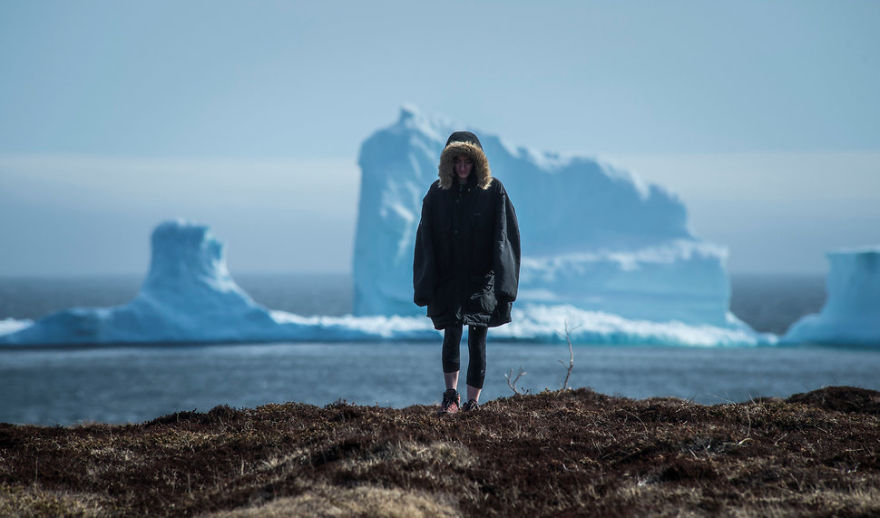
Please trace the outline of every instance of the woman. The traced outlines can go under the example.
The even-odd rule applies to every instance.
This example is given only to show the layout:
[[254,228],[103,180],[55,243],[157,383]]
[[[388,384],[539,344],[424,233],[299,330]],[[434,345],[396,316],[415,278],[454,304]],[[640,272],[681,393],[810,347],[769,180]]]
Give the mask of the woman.
[[[437,330],[444,330],[442,361],[446,390],[443,395],[441,413],[456,413],[461,407],[464,411],[477,409],[486,369],[485,348],[488,327],[496,327],[511,321],[511,308],[517,294],[520,260],[519,230],[514,208],[501,182],[492,177],[487,158],[476,135],[470,132],[458,131],[450,136],[440,158],[439,179],[433,183],[423,200],[421,218],[417,232],[414,259],[414,302],[419,306],[427,306],[427,313]],[[463,407],[457,389],[460,366],[460,342],[464,325],[469,326],[468,338],[469,360],[467,375],[467,401]]]

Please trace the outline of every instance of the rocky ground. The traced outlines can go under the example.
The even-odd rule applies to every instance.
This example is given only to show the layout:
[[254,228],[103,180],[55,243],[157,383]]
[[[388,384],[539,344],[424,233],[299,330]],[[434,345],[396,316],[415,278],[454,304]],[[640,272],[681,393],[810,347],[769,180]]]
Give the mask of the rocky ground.
[[478,412],[438,417],[436,407],[416,406],[400,409],[334,404],[324,408],[294,403],[239,410],[219,406],[207,413],[181,412],[138,425],[116,426],[95,424],[71,427],[41,427],[0,424],[0,515],[263,516],[646,516],[880,516],[880,392],[847,387],[834,387],[781,399],[759,399],[745,403],[704,406],[678,399],[633,400],[607,396],[584,389],[513,397],[487,402]]

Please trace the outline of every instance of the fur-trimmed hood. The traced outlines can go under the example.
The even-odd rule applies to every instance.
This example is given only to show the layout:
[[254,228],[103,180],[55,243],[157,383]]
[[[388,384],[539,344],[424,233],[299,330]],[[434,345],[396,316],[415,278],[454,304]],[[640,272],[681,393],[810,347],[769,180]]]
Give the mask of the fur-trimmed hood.
[[483,190],[488,189],[492,182],[492,177],[488,160],[477,137],[473,133],[464,131],[457,131],[450,136],[441,155],[438,171],[440,189],[448,189],[452,186],[455,177],[454,168],[454,158],[459,155],[467,155],[473,160],[473,166],[472,175],[476,175],[477,184]]

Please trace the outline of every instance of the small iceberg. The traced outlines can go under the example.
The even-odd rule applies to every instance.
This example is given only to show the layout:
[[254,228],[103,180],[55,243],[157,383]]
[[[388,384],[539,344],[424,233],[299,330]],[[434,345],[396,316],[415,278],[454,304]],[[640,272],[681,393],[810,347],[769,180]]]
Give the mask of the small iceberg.
[[820,313],[808,315],[795,322],[781,339],[781,343],[801,343],[855,345],[880,345],[880,246],[837,250],[828,253],[830,269],[827,279],[827,300]]

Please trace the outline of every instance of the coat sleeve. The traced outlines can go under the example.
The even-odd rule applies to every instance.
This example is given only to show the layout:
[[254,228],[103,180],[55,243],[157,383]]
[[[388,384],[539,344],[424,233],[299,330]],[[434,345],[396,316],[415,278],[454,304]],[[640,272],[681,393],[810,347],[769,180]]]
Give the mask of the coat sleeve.
[[413,271],[414,301],[417,306],[426,306],[431,302],[436,282],[437,274],[432,235],[431,214],[431,202],[432,194],[430,190],[423,199],[421,217],[418,227],[415,243]]
[[512,302],[517,298],[520,264],[520,236],[516,214],[513,205],[502,185],[497,206],[495,237],[493,252],[493,267],[495,274],[495,281],[494,290],[499,302]]

